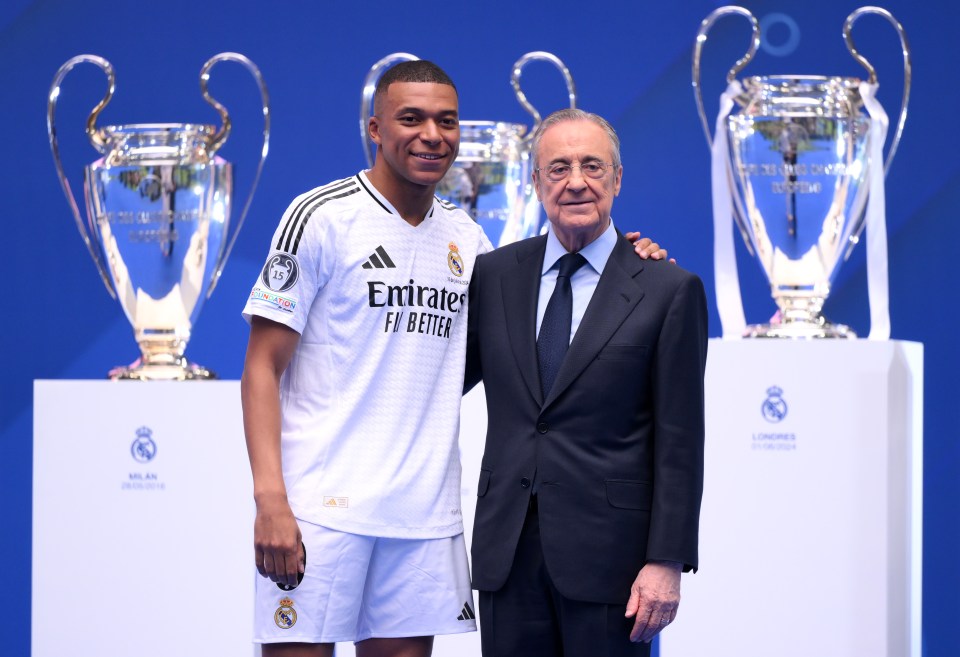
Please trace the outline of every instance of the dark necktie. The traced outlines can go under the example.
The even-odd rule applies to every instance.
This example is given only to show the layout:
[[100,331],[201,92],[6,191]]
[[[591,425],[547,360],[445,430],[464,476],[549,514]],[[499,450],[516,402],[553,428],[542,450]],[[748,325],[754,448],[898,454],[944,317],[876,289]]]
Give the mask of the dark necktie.
[[545,400],[553,385],[569,346],[572,320],[572,292],[570,278],[587,260],[578,253],[567,253],[559,259],[559,272],[557,276],[556,285],[547,305],[542,321],[537,344],[542,393]]

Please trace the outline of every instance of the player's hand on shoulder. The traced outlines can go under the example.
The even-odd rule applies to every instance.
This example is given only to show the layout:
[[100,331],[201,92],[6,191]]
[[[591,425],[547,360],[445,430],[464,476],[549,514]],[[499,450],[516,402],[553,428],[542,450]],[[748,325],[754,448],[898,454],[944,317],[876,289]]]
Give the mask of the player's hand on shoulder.
[[[625,233],[626,239],[634,244],[635,252],[641,259],[664,260],[668,259],[668,251],[660,247],[659,243],[653,242],[649,237],[642,237],[640,232],[633,231]],[[676,264],[676,259],[670,258],[669,262]]]

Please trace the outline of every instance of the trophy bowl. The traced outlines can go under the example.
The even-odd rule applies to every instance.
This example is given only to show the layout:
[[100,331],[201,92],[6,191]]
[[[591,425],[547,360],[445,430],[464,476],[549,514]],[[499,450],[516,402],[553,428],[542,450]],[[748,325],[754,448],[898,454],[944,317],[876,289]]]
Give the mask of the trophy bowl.
[[[269,99],[257,66],[238,53],[222,53],[210,59],[201,70],[202,95],[220,114],[223,126],[183,124],[139,124],[96,127],[96,119],[113,94],[115,79],[112,64],[95,55],[79,55],[63,65],[54,78],[48,106],[48,131],[56,168],[79,230],[109,293],[118,300],[133,328],[142,355],[133,365],[116,367],[107,374],[112,379],[149,380],[184,380],[217,378],[213,371],[188,361],[183,354],[203,304],[216,285],[250,205],[269,146]],[[244,210],[231,232],[231,208],[233,196],[233,167],[216,153],[230,132],[231,124],[227,109],[211,98],[207,90],[210,69],[222,60],[242,63],[254,76],[260,88],[265,122],[261,157]],[[84,188],[88,222],[84,222],[62,166],[55,128],[55,111],[61,83],[68,72],[79,63],[94,63],[106,73],[109,84],[105,98],[96,106],[87,121],[87,135],[102,157],[84,168]]]
[[436,194],[462,208],[478,222],[491,241],[498,245],[506,244],[536,234],[540,227],[540,209],[531,185],[531,158],[524,141],[525,125],[520,124],[482,121],[462,121],[461,126],[461,143],[457,159],[436,189]]
[[[841,266],[866,230],[872,337],[889,338],[884,177],[898,145],[906,116],[911,76],[910,53],[903,28],[886,9],[863,6],[848,16],[843,31],[849,52],[869,72],[869,79],[807,75],[754,76],[739,81],[735,77],[752,59],[760,42],[759,22],[748,10],[735,5],[716,9],[702,22],[693,51],[693,85],[699,114],[712,154],[717,299],[725,337],[842,338],[857,337],[849,327],[828,322],[821,312]],[[897,130],[884,163],[883,148],[888,118],[876,98],[877,80],[873,67],[854,47],[851,34],[854,22],[864,14],[879,14],[893,24],[900,37],[904,59],[904,93]],[[718,18],[732,14],[744,15],[753,25],[750,48],[729,72],[714,135],[710,133],[700,88],[700,58],[710,28]],[[731,215],[769,282],[778,311],[773,322],[745,327],[732,242],[726,240]]]
[[847,78],[769,76],[748,78],[743,82],[744,93],[736,98],[742,111],[728,118],[728,140],[737,206],[744,209],[743,230],[754,255],[765,272],[780,313],[780,322],[748,328],[750,337],[850,337],[850,328],[825,321],[821,311],[843,259],[856,243],[865,220],[864,208],[867,196],[869,118],[860,112],[862,105],[858,90],[859,80]]

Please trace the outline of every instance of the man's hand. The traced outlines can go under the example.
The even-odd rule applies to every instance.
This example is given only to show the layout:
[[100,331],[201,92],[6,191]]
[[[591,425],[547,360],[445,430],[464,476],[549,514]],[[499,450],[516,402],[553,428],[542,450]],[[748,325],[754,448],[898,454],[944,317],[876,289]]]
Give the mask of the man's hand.
[[[662,249],[659,245],[650,239],[645,237],[641,239],[641,234],[638,232],[627,232],[625,235],[626,239],[634,243],[636,253],[642,259],[647,259],[660,260],[667,259],[668,253],[666,249]],[[676,264],[676,259],[670,259],[670,262]]]
[[254,532],[256,566],[260,574],[279,584],[295,587],[299,582],[298,576],[303,573],[305,567],[301,531],[285,497],[276,495],[257,499],[257,509]]
[[626,607],[625,617],[635,617],[635,622],[629,639],[634,642],[649,642],[675,618],[680,599],[680,581],[682,566],[679,562],[663,561],[649,562],[643,566],[631,588],[631,594]]

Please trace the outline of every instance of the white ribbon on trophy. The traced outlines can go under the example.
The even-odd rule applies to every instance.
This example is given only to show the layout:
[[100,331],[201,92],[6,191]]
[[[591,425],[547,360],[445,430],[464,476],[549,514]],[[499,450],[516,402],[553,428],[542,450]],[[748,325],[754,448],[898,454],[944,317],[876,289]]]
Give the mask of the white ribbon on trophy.
[[885,196],[883,156],[882,150],[889,124],[887,115],[876,98],[878,83],[862,82],[859,88],[862,101],[871,118],[869,141],[870,178],[869,183],[870,192],[867,204],[865,221],[867,256],[867,277],[871,324],[868,340],[888,340],[890,335],[888,254],[885,214]]
[[721,97],[719,114],[716,121],[715,136],[711,149],[711,181],[714,222],[714,262],[717,302],[722,328],[722,336],[726,339],[740,339],[746,328],[735,251],[733,225],[733,198],[729,191],[732,174],[729,163],[726,121],[734,105],[734,98],[744,92],[738,80],[733,80]]

